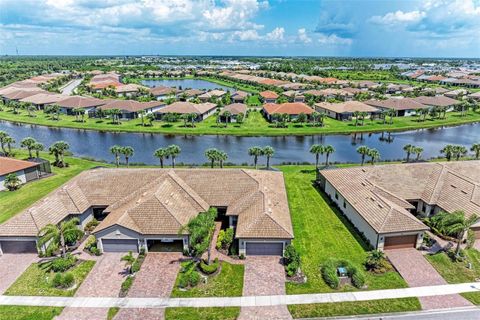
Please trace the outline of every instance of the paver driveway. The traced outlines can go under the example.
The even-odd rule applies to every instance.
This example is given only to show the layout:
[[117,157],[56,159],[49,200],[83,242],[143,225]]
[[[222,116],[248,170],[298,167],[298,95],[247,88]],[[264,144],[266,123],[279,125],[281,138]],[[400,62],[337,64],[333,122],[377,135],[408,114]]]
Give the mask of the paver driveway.
[[[172,291],[178,273],[180,269],[180,260],[182,257],[182,253],[148,253],[141,269],[136,276],[133,285],[128,294],[129,297],[169,297]],[[114,320],[159,320],[164,319],[165,310],[163,308],[151,309],[130,309],[121,309]]]
[[[389,259],[397,270],[406,281],[410,287],[448,284],[428,261],[424,257],[421,252],[415,249],[397,249],[395,250],[387,250],[386,254]],[[472,305],[470,302],[458,294],[452,295],[424,297],[419,297],[419,299],[423,309],[429,309],[450,308],[468,306]]]
[[[120,260],[124,253],[105,253],[97,261],[95,265],[87,277],[77,291],[75,296],[82,297],[118,297],[119,292],[126,275],[125,264]],[[59,320],[105,320],[108,312],[108,308],[65,308],[60,316],[55,319]]]
[[[249,256],[246,261],[245,266],[244,281],[243,296],[281,295],[285,294],[285,273],[284,268],[280,262],[280,257],[268,256]],[[244,320],[265,319],[292,319],[290,314],[286,305],[281,306],[263,307],[242,307],[239,318]]]
[[0,256],[0,294],[3,294],[15,281],[31,264],[37,260],[37,254],[5,254]]

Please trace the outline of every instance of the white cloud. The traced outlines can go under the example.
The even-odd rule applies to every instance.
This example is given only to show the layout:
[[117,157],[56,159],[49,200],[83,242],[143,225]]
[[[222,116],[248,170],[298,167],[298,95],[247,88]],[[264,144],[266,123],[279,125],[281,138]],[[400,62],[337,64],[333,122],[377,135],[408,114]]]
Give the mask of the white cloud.
[[312,39],[308,36],[305,28],[300,28],[302,29],[298,29],[298,37],[299,41],[300,41],[304,43],[311,43],[312,41]]
[[271,41],[282,41],[284,40],[284,36],[285,30],[283,27],[277,27],[270,32],[266,34],[265,39]]
[[415,11],[405,12],[398,10],[399,11],[387,13],[383,16],[373,16],[369,21],[380,24],[384,24],[388,25],[400,23],[411,22],[417,22],[421,20],[426,15],[425,12],[420,11],[416,10]]
[[352,39],[348,38],[343,38],[338,36],[334,34],[328,35],[320,33],[318,35],[318,42],[324,45],[351,45],[352,43]]

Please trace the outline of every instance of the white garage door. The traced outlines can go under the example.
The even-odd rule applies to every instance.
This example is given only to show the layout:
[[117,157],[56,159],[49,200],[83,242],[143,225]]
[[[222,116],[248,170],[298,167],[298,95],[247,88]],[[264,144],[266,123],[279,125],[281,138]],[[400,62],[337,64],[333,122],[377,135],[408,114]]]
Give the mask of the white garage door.
[[106,252],[127,252],[131,251],[134,252],[138,252],[138,240],[136,239],[102,239],[103,251]]
[[247,242],[246,245],[246,255],[272,255],[279,256],[283,255],[283,243],[275,242]]

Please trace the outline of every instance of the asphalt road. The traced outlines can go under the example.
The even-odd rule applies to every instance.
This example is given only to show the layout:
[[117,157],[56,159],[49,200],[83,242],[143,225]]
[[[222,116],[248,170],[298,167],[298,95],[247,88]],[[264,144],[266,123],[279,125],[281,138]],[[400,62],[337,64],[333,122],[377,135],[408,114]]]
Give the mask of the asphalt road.
[[80,84],[83,79],[76,79],[71,82],[61,90],[63,95],[70,95],[76,87]]

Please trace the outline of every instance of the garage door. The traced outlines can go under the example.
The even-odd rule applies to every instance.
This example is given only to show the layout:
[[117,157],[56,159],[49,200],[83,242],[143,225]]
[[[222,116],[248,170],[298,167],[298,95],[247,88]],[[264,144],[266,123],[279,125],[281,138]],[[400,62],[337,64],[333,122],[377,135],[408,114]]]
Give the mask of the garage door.
[[475,236],[476,239],[480,239],[480,228],[476,227],[477,228],[472,228],[470,229],[474,232]]
[[283,243],[274,242],[272,243],[263,243],[247,242],[246,245],[246,255],[279,255],[279,256],[283,255]]
[[410,235],[406,236],[397,236],[387,237],[385,238],[384,249],[391,249],[408,248],[412,248],[416,247],[417,235]]
[[37,253],[37,250],[35,241],[2,241],[0,242],[2,251],[4,254],[9,253]]
[[138,243],[137,239],[102,239],[103,251],[106,252],[127,252],[129,251],[138,252]]

